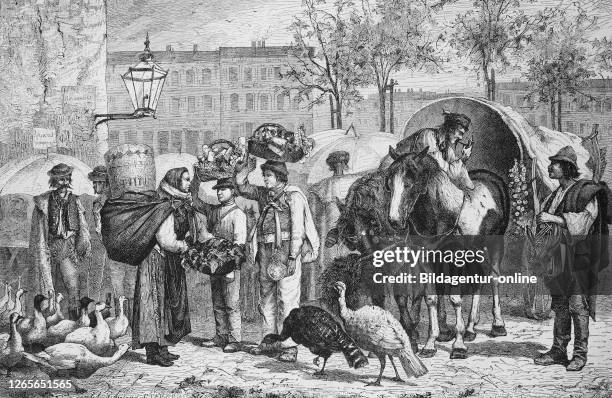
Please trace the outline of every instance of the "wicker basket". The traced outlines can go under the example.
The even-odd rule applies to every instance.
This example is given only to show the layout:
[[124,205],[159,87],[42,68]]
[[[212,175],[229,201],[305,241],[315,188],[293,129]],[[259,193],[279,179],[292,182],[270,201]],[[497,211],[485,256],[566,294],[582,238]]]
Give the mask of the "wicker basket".
[[[200,180],[202,182],[216,180],[223,178],[230,178],[234,176],[235,172],[235,166],[225,162],[212,162],[204,161],[194,165],[195,172]],[[211,150],[231,148],[235,150],[235,144],[228,140],[220,139],[211,143]]]
[[[287,130],[282,125],[271,123],[267,123],[258,127],[254,132],[252,137],[248,141],[248,150],[250,154],[268,160],[273,160],[294,163],[298,162],[303,159],[306,155],[305,147],[295,143],[295,133]],[[276,138],[286,141],[284,144],[278,144],[272,141],[275,138],[266,139],[261,136],[268,134],[274,134]]]
[[152,148],[146,145],[122,144],[111,149],[105,154],[105,158],[108,174],[111,196],[114,198],[121,196],[125,191],[134,191],[138,192],[151,190],[155,190],[156,174],[154,157]]

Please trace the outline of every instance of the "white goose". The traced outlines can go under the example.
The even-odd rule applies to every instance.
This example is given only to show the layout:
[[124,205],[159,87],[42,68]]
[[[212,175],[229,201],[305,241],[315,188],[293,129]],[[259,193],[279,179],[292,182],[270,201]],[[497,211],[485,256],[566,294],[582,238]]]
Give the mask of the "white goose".
[[0,301],[0,314],[4,312],[7,308],[8,303],[11,301],[12,288],[10,284],[7,282],[5,282],[5,294]]
[[23,310],[22,297],[27,291],[23,289],[18,289],[15,295],[14,301],[8,302],[13,304],[9,306],[7,304],[7,308],[0,316],[0,328],[4,328],[9,326],[10,322],[9,318],[12,312],[18,312],[22,315]]
[[47,299],[43,294],[37,294],[34,299],[34,317],[21,319],[17,324],[17,329],[21,335],[23,340],[23,343],[31,347],[34,344],[43,344],[47,336],[47,331],[45,319],[42,312],[46,307],[41,306],[46,303]]
[[96,355],[88,350],[84,345],[75,343],[61,343],[52,346],[36,354],[24,353],[25,357],[34,362],[40,364],[44,367],[53,371],[63,370],[94,371],[99,368],[113,364],[122,357],[129,348],[129,344],[121,344],[115,353],[110,357],[103,357]]
[[119,308],[120,314],[116,317],[108,318],[105,320],[109,327],[110,331],[110,337],[113,341],[113,344],[116,345],[115,340],[120,337],[124,336],[127,332],[128,327],[129,323],[128,319],[124,313],[124,302],[127,301],[126,296],[120,296],[118,300],[119,302]]
[[107,305],[103,302],[98,302],[95,307],[95,311],[94,312],[97,320],[97,324],[95,328],[87,327],[81,327],[70,333],[66,336],[65,343],[76,343],[84,345],[91,352],[98,355],[102,355],[110,348],[112,343],[110,339],[110,329],[108,324],[104,320],[101,312]]
[[80,317],[77,321],[69,320],[63,320],[52,326],[47,329],[47,339],[45,343],[48,346],[64,342],[67,335],[81,327],[89,327],[90,321],[88,314],[88,306],[93,300],[87,297],[85,297],[80,300]]
[[54,306],[54,311],[52,315],[47,316],[45,319],[48,327],[55,325],[62,321],[64,317],[62,313],[60,302],[64,299],[62,293],[57,293],[53,301],[53,291],[50,291],[51,295],[50,296],[50,301],[54,303],[53,308]]
[[16,313],[12,313],[10,317],[10,333],[0,335],[0,366],[7,368],[7,376],[10,376],[11,369],[20,361],[23,356],[24,350],[22,338],[17,329],[17,322],[23,317]]

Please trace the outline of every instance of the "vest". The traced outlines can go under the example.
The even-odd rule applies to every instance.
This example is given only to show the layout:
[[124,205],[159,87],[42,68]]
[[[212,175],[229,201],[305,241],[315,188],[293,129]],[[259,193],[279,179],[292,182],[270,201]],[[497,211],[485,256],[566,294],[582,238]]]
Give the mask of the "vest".
[[77,196],[69,192],[66,198],[61,198],[57,191],[53,191],[49,196],[48,203],[48,223],[49,233],[51,236],[58,237],[58,231],[61,223],[64,232],[73,231],[78,231],[80,226],[79,217],[79,211],[77,201]]

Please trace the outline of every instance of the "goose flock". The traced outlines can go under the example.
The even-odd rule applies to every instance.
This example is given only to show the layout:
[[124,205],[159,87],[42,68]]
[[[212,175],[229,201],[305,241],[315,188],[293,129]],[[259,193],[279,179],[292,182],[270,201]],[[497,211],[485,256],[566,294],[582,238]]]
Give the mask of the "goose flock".
[[[103,312],[108,312],[108,305],[104,302],[96,302],[87,296],[79,300],[79,320],[65,320],[60,306],[64,295],[48,290],[47,295],[38,294],[33,298],[33,316],[26,316],[24,312],[24,294],[28,292],[21,287],[21,279],[14,294],[12,286],[8,283],[4,284],[4,295],[0,300],[0,331],[6,332],[0,334],[0,367],[6,369],[8,375],[24,359],[37,364],[47,371],[73,370],[80,371],[90,371],[113,364],[127,352],[128,344],[117,345],[115,340],[127,334],[129,323],[124,311],[125,296],[119,298],[119,316],[104,318]],[[95,303],[93,314],[89,313],[89,306]],[[96,321],[94,327],[91,327],[91,315]]]

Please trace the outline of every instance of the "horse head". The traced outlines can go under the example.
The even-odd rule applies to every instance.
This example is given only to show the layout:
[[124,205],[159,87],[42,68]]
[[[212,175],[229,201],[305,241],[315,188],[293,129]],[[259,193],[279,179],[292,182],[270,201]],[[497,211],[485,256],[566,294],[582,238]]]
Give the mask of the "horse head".
[[340,216],[335,227],[328,232],[325,243],[325,247],[331,247],[342,242],[350,251],[358,251],[363,254],[372,252],[381,242],[381,237],[384,231],[384,228],[377,216],[375,211],[361,207],[358,203],[351,202],[344,204],[336,197],[336,203],[340,211]]
[[429,178],[429,164],[428,160],[436,161],[428,155],[429,146],[418,153],[415,152],[400,154],[390,146],[389,154],[394,161],[387,170],[387,174],[385,184],[386,189],[391,192],[390,206],[388,217],[391,224],[395,226],[401,225],[403,228],[409,215],[412,211],[418,199],[425,189]]

